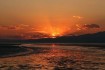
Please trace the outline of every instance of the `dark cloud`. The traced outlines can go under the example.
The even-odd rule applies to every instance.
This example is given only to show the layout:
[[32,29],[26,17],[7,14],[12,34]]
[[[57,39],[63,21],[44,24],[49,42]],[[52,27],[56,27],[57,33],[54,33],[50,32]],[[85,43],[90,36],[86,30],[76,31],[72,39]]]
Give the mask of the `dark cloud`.
[[88,28],[99,28],[101,27],[97,24],[86,24],[84,25],[83,26],[83,27]]
[[0,25],[0,29],[6,29],[13,30],[17,30],[29,28],[29,25],[21,24],[19,25]]
[[16,26],[8,26],[4,25],[6,26],[0,26],[1,29],[8,29],[13,30],[17,30],[19,28]]

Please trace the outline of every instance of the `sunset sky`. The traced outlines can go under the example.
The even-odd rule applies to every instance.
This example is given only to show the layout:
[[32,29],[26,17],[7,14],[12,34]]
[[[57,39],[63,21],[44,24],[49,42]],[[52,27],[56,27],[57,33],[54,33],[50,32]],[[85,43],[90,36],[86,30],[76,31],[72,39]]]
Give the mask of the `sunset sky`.
[[22,38],[26,39],[33,38],[46,37],[46,35],[53,36],[60,36],[68,34],[81,34],[92,33],[96,32],[103,31],[105,30],[105,0],[0,0],[0,39],[18,39]]

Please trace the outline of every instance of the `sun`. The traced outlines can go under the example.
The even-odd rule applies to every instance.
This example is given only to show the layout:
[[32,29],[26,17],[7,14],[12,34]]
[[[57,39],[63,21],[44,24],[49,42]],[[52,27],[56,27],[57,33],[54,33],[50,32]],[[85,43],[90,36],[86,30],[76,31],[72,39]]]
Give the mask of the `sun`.
[[52,38],[57,38],[55,37],[60,36],[60,33],[58,32],[52,32],[51,35]]
[[56,34],[54,33],[52,33],[52,36],[56,36]]

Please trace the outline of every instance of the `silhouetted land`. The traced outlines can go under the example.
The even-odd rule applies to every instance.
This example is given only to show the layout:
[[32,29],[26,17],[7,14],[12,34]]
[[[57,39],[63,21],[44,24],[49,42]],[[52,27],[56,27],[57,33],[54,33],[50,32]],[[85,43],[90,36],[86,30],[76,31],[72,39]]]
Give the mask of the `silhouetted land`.
[[88,34],[76,36],[65,36],[54,38],[47,38],[35,40],[28,40],[24,41],[28,43],[28,42],[41,43],[105,43],[105,31],[103,32],[101,32],[92,34]]
[[92,34],[88,34],[76,36],[65,36],[54,38],[47,38],[37,39],[23,40],[0,40],[0,43],[105,43],[105,31],[103,32],[101,32]]

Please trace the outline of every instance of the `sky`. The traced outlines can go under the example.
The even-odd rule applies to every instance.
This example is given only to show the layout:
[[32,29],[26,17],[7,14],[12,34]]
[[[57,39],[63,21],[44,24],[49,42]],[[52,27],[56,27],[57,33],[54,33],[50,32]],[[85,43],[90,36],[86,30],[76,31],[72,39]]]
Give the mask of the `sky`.
[[59,36],[71,34],[75,34],[79,35],[80,34],[93,33],[101,31],[105,31],[105,0],[0,0],[0,39],[18,39],[22,38],[26,39],[33,38],[46,37],[46,34],[50,36]]

